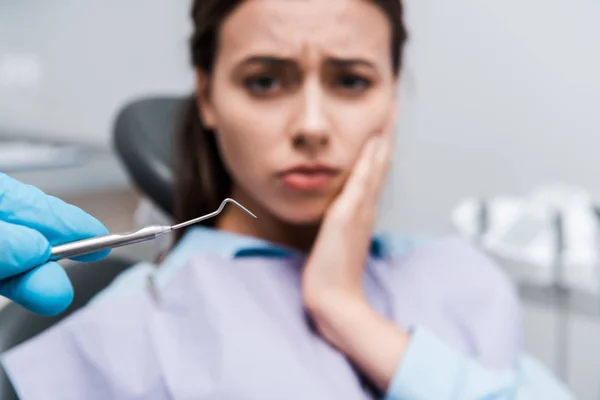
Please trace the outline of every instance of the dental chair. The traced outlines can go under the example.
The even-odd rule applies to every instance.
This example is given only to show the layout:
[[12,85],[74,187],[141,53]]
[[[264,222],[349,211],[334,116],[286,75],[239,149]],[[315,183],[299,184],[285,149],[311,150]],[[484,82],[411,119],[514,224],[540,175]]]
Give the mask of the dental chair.
[[[184,100],[180,98],[158,97],[132,101],[121,110],[116,119],[113,132],[116,151],[133,183],[152,201],[171,216],[172,210],[171,189],[172,178],[170,150],[172,133],[174,132]],[[76,264],[67,268],[67,273],[71,280],[75,291],[75,298],[70,307],[61,315],[49,318],[36,315],[13,303],[6,305],[0,312],[0,354],[44,331],[84,306],[89,300],[111,283],[116,276],[131,266],[131,261],[110,256],[103,260],[89,264]],[[0,400],[19,400],[6,374],[0,367]]]

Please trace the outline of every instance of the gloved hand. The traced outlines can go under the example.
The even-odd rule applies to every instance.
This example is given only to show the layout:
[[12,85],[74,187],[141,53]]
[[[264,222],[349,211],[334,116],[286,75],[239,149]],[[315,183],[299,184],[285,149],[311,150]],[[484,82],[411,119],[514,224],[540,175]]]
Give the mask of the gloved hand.
[[[45,194],[35,187],[24,184],[0,172],[0,294],[23,306],[33,312],[45,316],[52,316],[63,312],[73,300],[73,288],[64,269],[57,262],[47,262],[51,255],[51,246],[101,235],[108,233],[106,227],[96,219],[75,206],[66,203],[59,199]],[[103,251],[94,254],[78,257],[77,261],[90,262],[99,260],[105,257],[110,251]]]

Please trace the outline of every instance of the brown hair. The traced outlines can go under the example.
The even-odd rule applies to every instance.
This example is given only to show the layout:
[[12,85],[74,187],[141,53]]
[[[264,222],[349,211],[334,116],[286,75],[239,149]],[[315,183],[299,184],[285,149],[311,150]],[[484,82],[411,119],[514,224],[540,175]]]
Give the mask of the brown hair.
[[[176,133],[174,150],[176,163],[174,167],[174,217],[177,222],[188,220],[215,211],[226,197],[230,196],[231,178],[222,160],[213,132],[205,127],[201,119],[195,93],[186,100],[180,124]],[[191,15],[193,20],[194,30],[190,44],[192,65],[196,68],[204,72],[207,76],[211,75],[219,44],[219,31],[224,20],[245,0],[194,0]],[[392,44],[391,51],[394,71],[398,75],[401,69],[403,48],[407,37],[403,21],[403,11],[401,0],[370,0],[375,2],[389,18],[392,26]],[[201,223],[207,226],[213,226],[215,219],[208,219]],[[185,231],[180,229],[174,239],[179,240]]]

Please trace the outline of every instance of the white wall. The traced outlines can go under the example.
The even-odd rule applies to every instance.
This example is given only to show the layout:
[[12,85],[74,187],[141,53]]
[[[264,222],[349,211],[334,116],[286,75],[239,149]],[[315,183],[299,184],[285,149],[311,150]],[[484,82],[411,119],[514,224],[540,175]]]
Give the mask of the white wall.
[[38,136],[57,137],[104,146],[110,144],[110,131],[115,113],[127,99],[147,93],[177,93],[191,90],[191,72],[188,66],[187,42],[189,30],[188,15],[189,1],[155,0],[50,0],[0,1],[0,109],[0,135],[7,131],[32,132]]
[[453,206],[465,195],[521,194],[537,184],[557,180],[581,185],[600,193],[600,167],[598,160],[600,137],[600,3],[589,0],[516,0],[488,1],[466,0],[407,0],[407,14],[412,36],[407,58],[404,93],[404,119],[399,129],[399,144],[392,193],[394,212],[386,221],[387,225],[406,229],[442,232],[449,229],[448,215]]

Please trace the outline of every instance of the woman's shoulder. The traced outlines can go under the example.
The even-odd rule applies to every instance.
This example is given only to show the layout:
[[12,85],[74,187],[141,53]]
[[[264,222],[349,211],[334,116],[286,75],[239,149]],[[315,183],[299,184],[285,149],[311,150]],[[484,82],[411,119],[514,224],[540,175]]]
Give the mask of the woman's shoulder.
[[445,317],[455,322],[471,338],[470,342],[479,359],[492,366],[506,367],[512,364],[519,352],[522,323],[522,314],[520,300],[516,286],[498,262],[472,242],[465,238],[452,236],[413,240],[396,236],[389,239],[393,270],[398,282],[406,279],[421,283],[425,296],[432,296],[439,301]]
[[517,297],[516,287],[506,272],[498,262],[469,239],[455,235],[443,236],[413,236],[397,234],[388,234],[381,237],[386,252],[392,261],[393,268],[399,271],[408,268],[416,269],[422,274],[430,275],[432,279],[444,280],[446,291],[455,292],[457,298],[465,297],[469,299],[494,298],[514,302]]
[[441,236],[407,235],[391,233],[379,235],[378,239],[386,253],[395,264],[401,265],[407,261],[416,259],[424,261],[428,264],[448,273],[469,272],[471,276],[489,275],[497,278],[508,279],[504,271],[494,259],[469,239],[456,235]]

